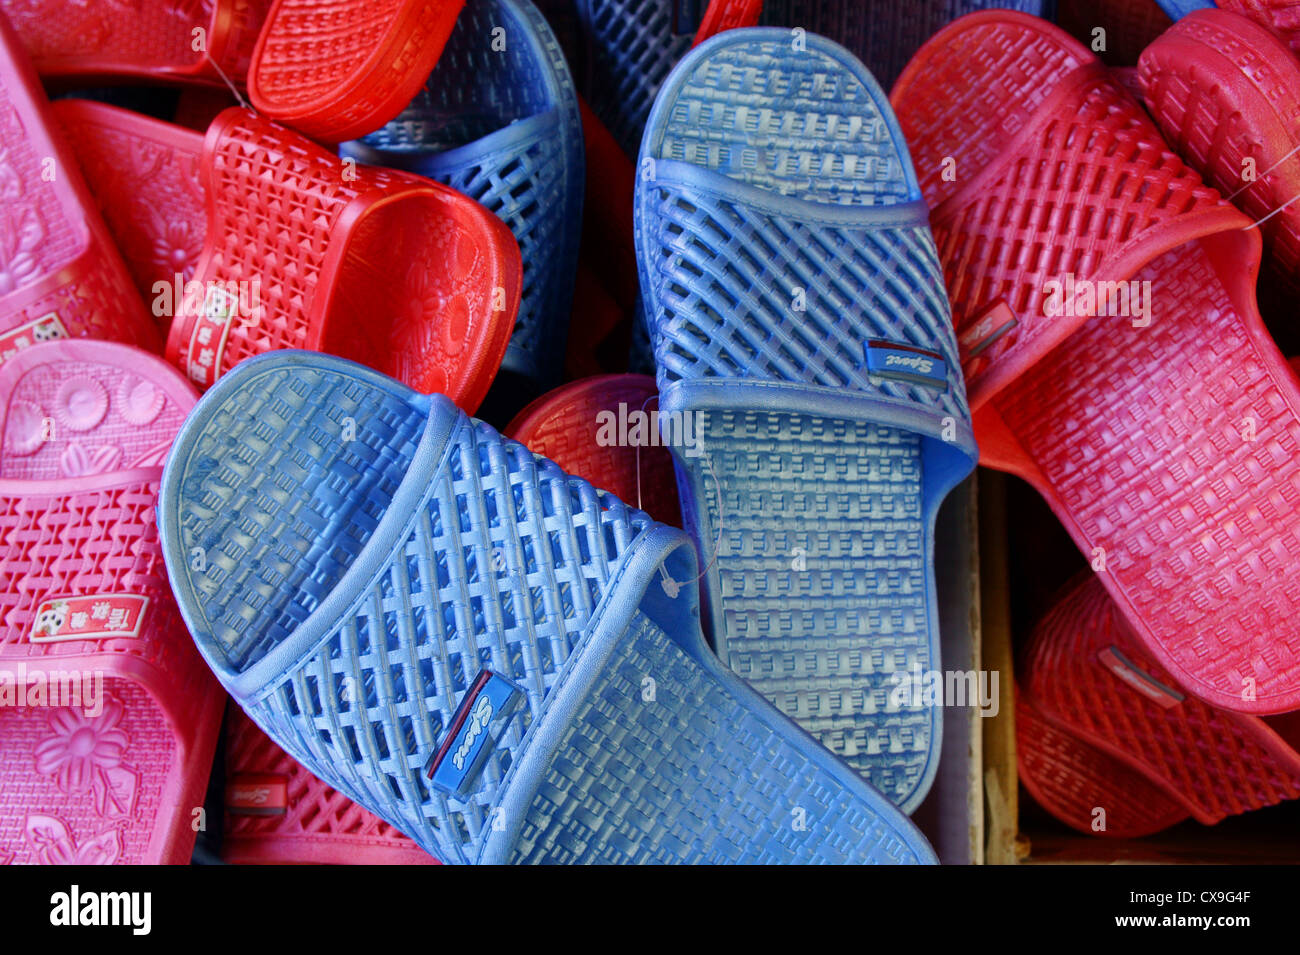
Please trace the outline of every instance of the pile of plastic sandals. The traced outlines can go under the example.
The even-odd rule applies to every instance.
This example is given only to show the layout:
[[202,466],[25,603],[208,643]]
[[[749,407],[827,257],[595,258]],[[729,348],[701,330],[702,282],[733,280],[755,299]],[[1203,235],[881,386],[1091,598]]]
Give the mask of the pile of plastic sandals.
[[165,474],[159,518],[172,586],[198,647],[232,696],[276,742],[317,777],[397,827],[442,861],[933,861],[924,837],[889,802],[720,665],[702,641],[695,589],[663,583],[694,578],[697,569],[689,540],[465,416],[442,395],[425,396],[357,364],[308,352],[281,351],[243,362],[211,388],[182,428]]
[[[1300,365],[1300,336],[1279,308],[1300,285],[1300,18],[1295,0],[386,0],[0,1],[0,864],[933,863],[963,856],[970,782],[999,772],[970,747],[952,680],[1001,676],[1019,780],[1037,805],[1029,824],[1122,858],[1244,814],[1284,816],[1300,792]],[[1035,580],[1009,579],[1007,626],[978,630],[971,484],[977,463],[1021,477],[1064,527]],[[1057,522],[1007,534],[1007,567],[1037,562]]]

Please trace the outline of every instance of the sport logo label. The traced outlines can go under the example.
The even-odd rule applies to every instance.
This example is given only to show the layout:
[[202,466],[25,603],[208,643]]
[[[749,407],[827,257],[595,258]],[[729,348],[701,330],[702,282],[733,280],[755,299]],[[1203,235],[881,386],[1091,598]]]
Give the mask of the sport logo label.
[[33,643],[55,642],[65,640],[102,638],[107,637],[139,637],[150,598],[129,594],[102,594],[90,596],[48,598],[37,607],[30,638]]
[[228,783],[225,792],[225,807],[232,814],[265,816],[286,814],[288,802],[288,781],[286,776],[274,774],[235,774]]
[[1018,320],[1005,301],[998,301],[991,307],[974,323],[958,335],[958,346],[964,374],[968,379],[982,371],[988,363],[987,357],[981,358],[981,354],[1017,326]]
[[524,695],[520,690],[501,676],[485,669],[481,670],[458,707],[452,719],[450,729],[436,753],[426,765],[426,771],[435,789],[459,798],[467,796],[483,769],[500,733],[508,723],[507,717],[515,710]]
[[491,700],[485,696],[480,696],[468,723],[466,732],[452,759],[455,769],[462,770],[474,744],[482,733],[486,731],[492,719],[493,711]]
[[885,341],[870,341],[864,346],[868,374],[880,377],[894,379],[946,391],[948,386],[947,377],[947,363],[940,354],[911,346]]
[[930,375],[934,364],[933,360],[920,356],[906,357],[896,354],[891,354],[885,360],[886,368],[903,368],[915,370],[922,375]]

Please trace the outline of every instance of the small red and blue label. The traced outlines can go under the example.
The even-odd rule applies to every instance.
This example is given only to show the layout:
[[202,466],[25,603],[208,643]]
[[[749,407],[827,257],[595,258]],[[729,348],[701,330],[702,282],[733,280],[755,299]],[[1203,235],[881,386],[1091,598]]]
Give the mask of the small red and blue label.
[[436,790],[463,800],[472,789],[510,716],[523,699],[523,693],[513,684],[494,672],[484,669],[479,673],[454,714],[450,729],[439,749],[426,766],[426,772]]
[[946,360],[936,352],[891,342],[874,340],[865,344],[865,356],[868,374],[880,377],[894,379],[946,391],[948,387],[948,366]]
[[246,774],[236,774],[228,781],[225,792],[225,804],[228,811],[240,815],[273,816],[286,814],[288,806],[288,777],[278,774]]

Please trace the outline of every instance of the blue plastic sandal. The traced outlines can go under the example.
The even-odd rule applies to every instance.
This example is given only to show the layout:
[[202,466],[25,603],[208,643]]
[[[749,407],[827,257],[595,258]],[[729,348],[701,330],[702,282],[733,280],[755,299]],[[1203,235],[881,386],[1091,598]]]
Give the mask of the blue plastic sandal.
[[1176,21],[1196,10],[1207,9],[1215,9],[1216,3],[1212,0],[1157,0],[1158,4],[1170,19]]
[[275,741],[322,780],[401,829],[444,862],[934,862],[920,831],[879,793],[723,667],[701,639],[696,588],[681,585],[697,572],[689,540],[459,412],[443,395],[425,396],[354,363],[313,352],[280,351],[243,362],[211,388],[182,427],[164,473],[158,520],[169,576],[195,642],[231,695]]
[[973,12],[997,8],[1009,9],[1050,18],[1055,14],[1055,0],[872,0],[867,5],[861,0],[764,0],[762,21],[765,25],[800,28],[829,38],[843,45],[865,64],[883,87],[889,88],[911,58],[934,33],[955,19]]
[[644,126],[658,89],[676,63],[699,41],[725,29],[757,23],[761,0],[576,0],[585,66],[580,73],[583,92],[591,108],[630,157],[636,156]]
[[422,91],[397,118],[375,133],[340,147],[341,154],[371,164],[405,169],[446,184],[480,202],[510,226],[520,247],[524,272],[523,298],[501,372],[518,377],[526,398],[555,386],[561,377],[577,264],[584,180],[583,140],[576,91],[554,33],[530,0],[468,0],[441,56]]
[[933,548],[934,515],[947,492],[973,469],[977,456],[942,275],[911,161],[886,97],[867,71],[845,49],[814,35],[763,27],[728,32],[698,47],[672,72],[651,113],[642,149],[635,210],[638,259],[658,371],[661,411],[692,425],[673,438],[684,517],[703,558],[706,622],[721,658],[908,812],[918,805],[932,782],[938,758],[942,711],[923,692],[929,673],[939,667]]

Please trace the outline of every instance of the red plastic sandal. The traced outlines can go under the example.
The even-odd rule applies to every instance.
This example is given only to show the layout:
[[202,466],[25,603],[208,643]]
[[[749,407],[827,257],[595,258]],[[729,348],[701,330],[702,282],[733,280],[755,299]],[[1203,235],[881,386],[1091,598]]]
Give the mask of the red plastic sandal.
[[654,379],[646,375],[616,374],[589,378],[564,385],[536,399],[513,420],[503,433],[556,463],[560,467],[650,514],[657,520],[677,526],[682,522],[671,456],[666,446],[661,443],[652,417],[658,414],[658,392]]
[[130,3],[60,3],[55,0],[5,0],[3,6],[42,76],[79,79],[118,78],[246,86],[256,108],[320,141],[337,143],[375,131],[397,115],[417,93],[436,63],[465,0],[218,0],[134,0]]
[[[344,162],[295,133],[237,107],[222,112],[205,136],[117,108],[85,102],[62,108],[78,129],[85,172],[141,283],[155,289],[151,309],[171,323],[166,354],[202,389],[243,358],[277,348],[309,348],[352,358],[427,392],[441,392],[471,412],[482,400],[503,357],[519,305],[522,275],[518,246],[504,223],[455,190],[414,175]],[[195,259],[195,169],[205,205],[201,251]]]
[[1033,704],[1016,694],[1016,744],[1019,779],[1036,802],[1061,822],[1086,834],[1122,839],[1142,838],[1172,826],[1190,817],[1187,808],[1149,780],[1145,775],[1046,721]]
[[223,77],[242,84],[271,0],[208,0],[199,3],[182,0],[135,0],[131,2],[59,2],[55,0],[4,0],[3,7],[42,77],[125,78],[153,81],[188,81],[223,83]]
[[381,128],[405,108],[424,84],[439,58],[465,0],[275,0],[255,49],[248,75],[248,91],[256,109],[321,141],[335,143],[357,138]]
[[1215,6],[1220,9],[1245,16],[1264,26],[1277,35],[1296,53],[1300,55],[1300,3],[1295,0],[1215,0]]
[[1186,690],[1222,708],[1274,714],[1300,705],[1300,565],[1300,388],[1263,326],[1253,296],[1261,249],[1259,232],[1169,151],[1150,119],[1088,50],[1046,21],[999,10],[963,18],[934,36],[909,64],[892,95],[927,198],[951,299],[982,463],[1023,476],[1045,496],[1158,663]]
[[171,596],[154,521],[164,456],[197,395],[179,373],[159,359],[129,346],[99,341],[58,341],[27,348],[0,367],[0,540],[0,817],[0,863],[186,863],[192,853],[225,697],[189,637]]
[[176,286],[189,282],[194,276],[207,231],[207,216],[200,176],[202,135],[94,101],[66,99],[52,102],[53,111],[131,275],[165,340],[171,324]]
[[[1184,693],[1134,636],[1097,577],[1088,577],[1072,587],[1036,629],[1026,648],[1021,667],[1021,690],[1047,724],[1133,769],[1180,804],[1202,824],[1214,824],[1225,817],[1300,797],[1300,753],[1260,718],[1214,708]],[[1107,811],[1133,812],[1145,798],[1145,791],[1126,792],[1114,777]],[[1099,798],[1080,789],[1078,799]]]
[[277,746],[237,707],[231,707],[226,722],[226,747],[225,825],[222,843],[222,858],[231,864],[438,864],[408,837],[316,778]]
[[1300,63],[1282,41],[1251,20],[1220,10],[1203,10],[1183,18],[1141,55],[1139,74],[1143,98],[1168,141],[1183,158],[1260,226],[1271,265],[1292,290],[1300,285],[1300,156],[1296,154],[1300,124]]
[[161,350],[161,343],[89,193],[37,79],[8,23],[0,14],[0,91],[5,101],[0,116],[0,361],[37,342],[70,337],[95,337],[133,343],[150,350]]

